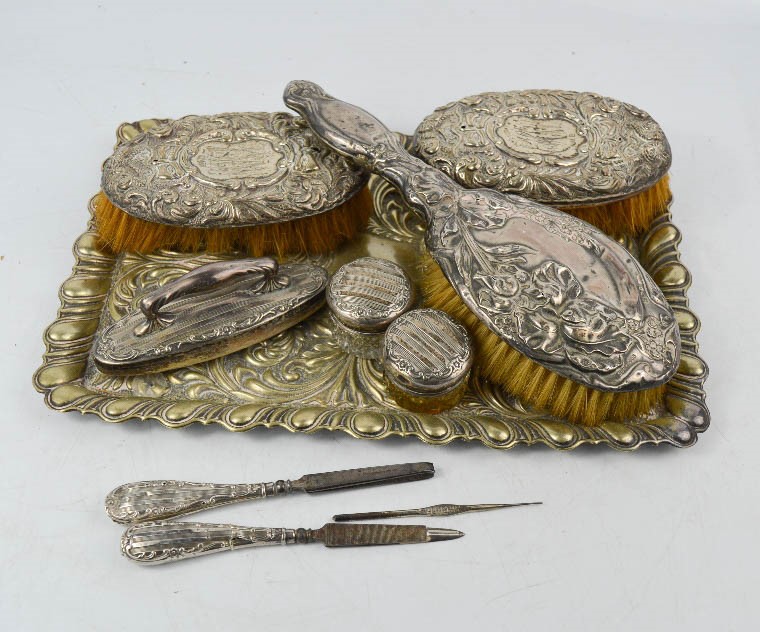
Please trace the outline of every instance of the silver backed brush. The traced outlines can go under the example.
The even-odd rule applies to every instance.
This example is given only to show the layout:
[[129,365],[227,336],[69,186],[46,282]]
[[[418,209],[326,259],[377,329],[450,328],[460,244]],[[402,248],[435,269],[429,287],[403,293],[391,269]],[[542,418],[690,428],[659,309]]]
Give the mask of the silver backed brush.
[[443,173],[408,153],[394,134],[374,116],[356,106],[335,99],[311,81],[293,81],[284,92],[285,103],[304,117],[316,134],[333,149],[389,180],[427,223],[426,247],[466,306],[496,335],[533,361],[566,378],[600,391],[622,392],[653,388],[666,382],[677,370],[680,354],[680,338],[675,316],[658,286],[624,247],[587,223],[555,209],[523,198],[487,189],[465,189]]
[[165,225],[199,228],[258,226],[301,219],[329,211],[348,200],[364,186],[367,177],[352,162],[328,150],[304,124],[302,120],[287,113],[239,112],[205,116],[191,115],[175,120],[163,120],[131,139],[120,143],[103,165],[102,190],[116,207],[141,220]]
[[633,105],[593,93],[543,89],[475,94],[438,108],[421,122],[414,134],[413,153],[468,188],[488,187],[504,193],[511,193],[558,208],[600,204],[627,199],[651,187],[667,173],[672,161],[671,150],[663,130],[651,116]]

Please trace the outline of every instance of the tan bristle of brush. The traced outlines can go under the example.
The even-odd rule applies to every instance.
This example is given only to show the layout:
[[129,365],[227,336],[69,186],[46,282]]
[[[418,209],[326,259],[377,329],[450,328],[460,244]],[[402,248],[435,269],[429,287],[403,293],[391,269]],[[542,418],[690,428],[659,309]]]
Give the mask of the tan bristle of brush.
[[473,337],[475,349],[475,364],[481,376],[500,386],[524,403],[571,422],[589,426],[598,425],[605,421],[617,421],[626,420],[645,413],[664,398],[665,386],[633,392],[615,393],[596,390],[560,376],[530,359],[503,341],[482,323],[464,303],[450,284],[437,264],[429,254],[425,253],[422,259],[422,287],[425,304],[445,312],[462,322]]
[[[671,193],[669,185],[669,176],[667,174],[651,187],[633,196],[622,200],[596,205],[559,207],[563,210],[594,225],[609,235],[618,236],[624,234],[633,236],[645,231],[657,217],[666,211],[671,199]],[[546,203],[551,206],[551,202]]]
[[128,251],[146,253],[161,249],[169,249],[184,252],[199,252],[222,253],[240,250],[254,257],[269,255],[279,257],[292,253],[319,254],[332,251],[345,241],[354,237],[366,226],[373,209],[372,197],[366,185],[354,196],[342,204],[326,212],[286,222],[244,227],[203,228],[175,226],[146,221],[133,217],[112,204],[102,191],[94,197],[93,208],[100,246],[115,253]]

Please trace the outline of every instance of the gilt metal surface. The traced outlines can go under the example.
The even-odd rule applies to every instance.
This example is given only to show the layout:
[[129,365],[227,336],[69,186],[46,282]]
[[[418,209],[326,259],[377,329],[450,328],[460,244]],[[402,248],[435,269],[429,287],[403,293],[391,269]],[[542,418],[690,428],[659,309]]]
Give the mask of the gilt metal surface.
[[382,358],[384,335],[385,331],[377,332],[364,332],[348,327],[342,323],[336,318],[335,314],[331,314],[330,325],[333,330],[335,340],[339,347],[345,352],[355,356],[367,359],[378,359]]
[[[498,450],[536,442],[557,449],[570,449],[586,444],[604,445],[626,451],[650,444],[693,445],[710,423],[703,387],[709,370],[699,354],[697,336],[701,323],[690,308],[687,296],[692,277],[679,258],[681,234],[668,213],[657,219],[645,235],[624,242],[657,283],[676,314],[683,342],[680,368],[667,385],[665,404],[643,417],[591,428],[580,426],[532,410],[487,382],[471,378],[469,390],[459,406],[437,415],[412,413],[398,407],[386,393],[380,364],[342,351],[334,342],[331,320],[323,310],[302,324],[259,345],[218,360],[162,374],[114,378],[98,372],[89,358],[96,335],[136,306],[140,295],[160,282],[218,257],[191,258],[165,251],[152,255],[112,255],[98,249],[92,225],[74,242],[74,269],[59,290],[60,308],[57,317],[44,333],[45,354],[33,382],[53,410],[90,413],[107,422],[121,422],[135,418],[157,420],[169,428],[181,428],[193,423],[218,424],[233,432],[262,427],[281,427],[293,432],[340,431],[361,439],[380,439],[392,436],[414,437],[429,444],[440,445],[458,440],[473,441]],[[330,256],[315,259],[334,271],[344,262],[367,255],[395,260],[419,283],[419,272],[415,265],[425,230],[421,221],[390,184],[376,176],[369,181],[376,211],[362,236]],[[125,137],[134,133],[133,124],[121,128]]]
[[554,206],[572,206],[603,203],[625,198],[649,188],[665,175],[671,163],[671,150],[662,129],[647,113],[629,104],[592,93],[554,90],[527,90],[507,92],[489,92],[468,97],[439,108],[423,120],[415,132],[414,153],[468,188],[488,187],[506,193],[514,193]]
[[345,202],[365,184],[366,176],[349,161],[327,150],[301,119],[286,113],[226,113],[213,116],[188,116],[175,120],[155,119],[149,124],[136,123],[120,128],[118,144],[103,166],[102,188],[111,202],[131,215],[147,221],[182,226],[206,227],[247,226],[288,221],[325,212]]
[[284,97],[286,104],[303,116],[318,136],[338,152],[351,157],[396,186],[407,202],[426,218],[426,247],[462,300],[489,329],[521,353],[559,375],[597,390],[617,392],[654,388],[666,382],[678,368],[681,345],[675,315],[656,284],[626,248],[590,224],[548,206],[489,189],[467,190],[437,169],[410,155],[397,137],[374,116],[356,106],[333,98],[312,82],[295,80],[287,86]]

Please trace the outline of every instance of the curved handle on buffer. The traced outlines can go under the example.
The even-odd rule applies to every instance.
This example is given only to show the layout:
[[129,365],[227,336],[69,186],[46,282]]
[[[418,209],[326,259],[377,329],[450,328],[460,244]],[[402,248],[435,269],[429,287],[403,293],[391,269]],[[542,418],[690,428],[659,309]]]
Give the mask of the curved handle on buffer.
[[[199,267],[155,290],[140,300],[139,306],[147,321],[135,328],[135,334],[139,336],[149,332],[156,326],[166,326],[174,322],[174,315],[162,309],[171,302],[180,298],[203,291],[244,275],[255,274],[261,275],[262,282],[277,274],[278,263],[270,257],[261,258],[214,262]],[[263,282],[260,288],[254,288],[260,292],[265,286]]]

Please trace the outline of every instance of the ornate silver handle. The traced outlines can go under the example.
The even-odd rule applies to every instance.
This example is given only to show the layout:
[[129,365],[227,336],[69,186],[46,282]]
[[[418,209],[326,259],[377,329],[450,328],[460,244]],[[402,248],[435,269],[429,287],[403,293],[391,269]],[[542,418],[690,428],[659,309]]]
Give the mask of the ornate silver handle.
[[224,484],[198,483],[170,480],[152,480],[125,484],[118,487],[108,494],[105,505],[109,517],[117,523],[128,524],[150,520],[159,520],[176,517],[228,504],[270,496],[289,493],[292,489],[292,482],[284,480],[269,483],[247,484]]
[[[235,525],[182,522],[152,522],[132,526],[126,530],[121,539],[121,552],[130,560],[143,564],[160,564],[233,549],[293,543],[297,542],[297,534],[295,529],[276,528],[244,527]],[[298,541],[306,541],[305,534]]]
[[262,283],[258,291],[266,287],[265,281],[277,273],[278,263],[270,257],[214,262],[199,267],[155,290],[140,300],[139,306],[147,321],[135,328],[135,335],[143,335],[156,326],[166,326],[172,323],[175,317],[172,313],[162,309],[170,302],[185,296],[202,291],[244,275],[257,274],[261,276]]
[[398,154],[405,153],[400,138],[375,117],[357,106],[339,101],[330,96],[318,85],[308,81],[296,80],[289,83],[286,88],[283,97],[286,104],[304,116],[312,129],[334,150],[371,169],[371,165],[383,151],[392,151]]
[[[370,171],[386,178],[398,188],[410,206],[431,224],[437,211],[434,207],[443,203],[448,205],[461,194],[461,188],[442,172],[409,153],[404,147],[399,137],[373,115],[358,106],[336,99],[325,92],[320,86],[308,81],[296,80],[286,86],[283,97],[285,103],[300,114],[321,139],[333,150],[354,160]],[[420,192],[429,187],[435,188],[436,194],[430,200]]]

